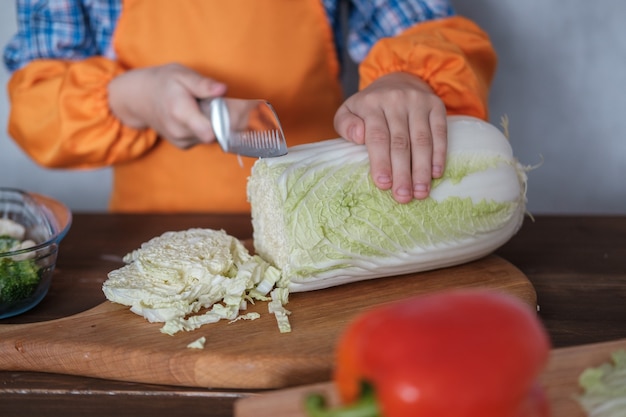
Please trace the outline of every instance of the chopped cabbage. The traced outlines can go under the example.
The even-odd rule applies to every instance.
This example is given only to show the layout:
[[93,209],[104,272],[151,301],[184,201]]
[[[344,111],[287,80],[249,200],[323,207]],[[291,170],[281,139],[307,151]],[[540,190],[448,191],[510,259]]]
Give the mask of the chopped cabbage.
[[206,337],[204,336],[201,337],[192,342],[187,345],[187,348],[194,349],[204,349],[204,348],[206,341]]
[[[107,300],[132,307],[131,311],[146,318],[149,322],[163,322],[162,333],[174,334],[182,330],[193,330],[203,325],[224,319],[232,321],[238,318],[250,299],[261,299],[276,285],[282,285],[279,271],[258,256],[250,254],[241,241],[221,231],[209,229],[191,229],[183,231],[168,232],[145,243],[124,257],[126,265],[110,272],[102,287]],[[280,329],[288,328],[280,308],[273,305]],[[244,319],[253,319],[259,316],[247,313]],[[283,297],[279,302],[288,301]]]
[[597,367],[589,368],[583,371],[579,378],[579,384],[584,390],[584,394],[578,398],[580,403],[587,412],[589,417],[626,417],[626,350],[617,350],[611,355],[612,363],[604,363]]

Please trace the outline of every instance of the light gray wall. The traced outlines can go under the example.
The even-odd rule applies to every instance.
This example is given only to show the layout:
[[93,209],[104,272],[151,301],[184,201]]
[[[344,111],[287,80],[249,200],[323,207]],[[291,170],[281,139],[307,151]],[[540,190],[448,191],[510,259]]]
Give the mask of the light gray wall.
[[[491,117],[495,125],[504,113],[509,116],[511,139],[517,158],[526,165],[543,164],[529,173],[528,206],[532,213],[626,213],[626,88],[626,28],[623,23],[626,12],[626,3],[621,0],[568,0],[563,2],[540,0],[455,0],[459,12],[477,21],[491,36],[499,56],[499,66],[491,97]],[[0,184],[46,193],[60,199],[77,211],[105,211],[110,185],[110,173],[108,169],[93,171],[54,171],[42,169],[30,161],[5,133],[8,108],[7,92],[3,89],[0,95]],[[4,45],[15,30],[15,10],[13,0],[0,0],[0,44]],[[0,71],[0,83],[5,86],[9,75],[3,67]]]
[[503,114],[508,115],[510,122],[510,136],[517,158],[525,164],[534,165],[544,160],[540,167],[529,173],[528,198],[530,211],[536,213],[626,213],[626,24],[626,3],[622,0],[523,0],[454,0],[457,11],[477,22],[490,34],[499,57],[499,68],[493,86],[490,105],[492,122],[496,125]]

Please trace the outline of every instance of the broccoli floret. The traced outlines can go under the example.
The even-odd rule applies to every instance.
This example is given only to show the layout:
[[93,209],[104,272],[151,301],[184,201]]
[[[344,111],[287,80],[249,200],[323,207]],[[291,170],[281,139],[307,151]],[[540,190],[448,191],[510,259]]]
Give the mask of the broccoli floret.
[[40,279],[40,269],[32,259],[16,260],[9,258],[0,258],[0,303],[13,303],[24,299],[32,295],[38,286]]
[[10,251],[20,243],[20,241],[7,235],[4,235],[0,236],[0,253],[6,252]]

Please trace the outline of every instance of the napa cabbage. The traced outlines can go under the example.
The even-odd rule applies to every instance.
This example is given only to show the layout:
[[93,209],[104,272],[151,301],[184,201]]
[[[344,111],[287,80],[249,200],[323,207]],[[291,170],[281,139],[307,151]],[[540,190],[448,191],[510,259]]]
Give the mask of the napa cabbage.
[[291,291],[303,291],[328,287],[361,280],[421,271],[455,265],[483,257],[508,241],[521,226],[525,214],[526,192],[526,169],[515,159],[508,138],[495,126],[475,118],[463,116],[451,116],[448,125],[448,156],[443,177],[432,182],[431,196],[424,200],[415,200],[408,204],[398,204],[389,192],[377,189],[369,174],[369,161],[366,147],[341,139],[329,140],[290,148],[289,154],[276,158],[257,160],[248,183],[248,197],[251,204],[255,252],[279,268],[286,277]]

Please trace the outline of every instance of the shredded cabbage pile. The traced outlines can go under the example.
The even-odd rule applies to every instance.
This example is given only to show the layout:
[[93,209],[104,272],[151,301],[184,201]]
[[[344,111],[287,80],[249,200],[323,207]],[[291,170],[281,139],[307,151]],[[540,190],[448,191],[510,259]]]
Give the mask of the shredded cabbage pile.
[[608,362],[596,367],[586,369],[579,377],[579,384],[584,390],[583,395],[579,397],[580,404],[588,413],[589,417],[626,417],[626,350],[617,350],[611,355],[612,363]]
[[124,257],[126,265],[119,269],[111,271],[103,285],[103,292],[108,300],[132,307],[131,311],[146,318],[149,322],[163,322],[162,332],[172,335],[182,330],[191,331],[203,325],[221,320],[254,319],[259,317],[257,313],[240,313],[246,310],[247,303],[255,299],[268,301],[269,311],[276,315],[280,332],[290,332],[289,313],[284,306],[288,301],[287,283],[282,278],[281,272],[258,256],[250,254],[241,241],[227,234],[223,230],[201,229],[190,229],[183,231],[171,231],[152,239]]

